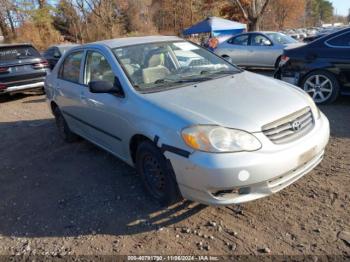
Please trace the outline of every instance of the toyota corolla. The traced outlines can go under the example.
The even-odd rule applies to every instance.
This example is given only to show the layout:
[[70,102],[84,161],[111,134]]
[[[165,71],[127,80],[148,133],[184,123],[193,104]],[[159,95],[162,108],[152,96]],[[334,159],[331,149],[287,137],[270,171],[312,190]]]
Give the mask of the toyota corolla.
[[[329,122],[307,93],[294,86],[274,79],[244,71],[212,53],[196,45],[176,37],[148,37],[116,39],[88,44],[73,48],[64,55],[52,72],[46,79],[45,86],[49,104],[55,117],[59,132],[66,141],[74,141],[77,136],[85,138],[136,168],[148,191],[159,202],[166,205],[176,202],[183,198],[211,205],[237,204],[265,197],[281,190],[296,181],[309,172],[321,162],[329,137]],[[197,57],[200,63],[184,64],[178,56]]]

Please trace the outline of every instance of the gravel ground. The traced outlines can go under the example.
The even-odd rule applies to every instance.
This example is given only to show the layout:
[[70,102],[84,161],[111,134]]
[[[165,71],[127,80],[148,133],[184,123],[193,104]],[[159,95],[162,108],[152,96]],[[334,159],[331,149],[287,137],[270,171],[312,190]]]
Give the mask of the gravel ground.
[[0,97],[0,255],[39,254],[54,256],[74,255],[129,254],[223,255],[236,254],[340,255],[343,260],[350,257],[350,171],[350,97],[344,97],[333,105],[321,108],[331,121],[331,138],[324,161],[312,172],[281,192],[267,198],[239,206],[217,207],[208,207],[185,201],[169,208],[161,208],[145,195],[141,184],[134,170],[109,154],[83,140],[73,144],[67,144],[60,140],[43,95],[16,95],[12,97]]

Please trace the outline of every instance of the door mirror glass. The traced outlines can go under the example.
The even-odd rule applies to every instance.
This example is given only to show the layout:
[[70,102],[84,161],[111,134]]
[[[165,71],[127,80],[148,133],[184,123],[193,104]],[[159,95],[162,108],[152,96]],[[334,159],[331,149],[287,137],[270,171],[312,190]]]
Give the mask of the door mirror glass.
[[224,56],[223,58],[228,62],[232,64],[233,64],[233,62],[232,58],[228,56]]
[[94,80],[89,82],[88,86],[91,93],[106,93],[115,94],[121,96],[124,94],[119,81],[116,77],[115,83],[114,84],[109,81],[101,80]]

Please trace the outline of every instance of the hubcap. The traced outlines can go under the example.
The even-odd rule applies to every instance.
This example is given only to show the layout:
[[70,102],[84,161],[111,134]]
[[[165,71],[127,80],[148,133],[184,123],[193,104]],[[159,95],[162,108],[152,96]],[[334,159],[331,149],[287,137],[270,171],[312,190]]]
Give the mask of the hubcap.
[[308,78],[305,82],[304,86],[304,90],[311,96],[316,103],[321,103],[326,101],[331,97],[333,90],[333,85],[330,79],[327,77],[323,75],[313,75]]
[[165,179],[164,174],[157,159],[150,154],[148,154],[144,156],[142,168],[146,181],[149,187],[149,188],[155,196],[159,198],[163,196],[165,192],[164,193],[165,187]]

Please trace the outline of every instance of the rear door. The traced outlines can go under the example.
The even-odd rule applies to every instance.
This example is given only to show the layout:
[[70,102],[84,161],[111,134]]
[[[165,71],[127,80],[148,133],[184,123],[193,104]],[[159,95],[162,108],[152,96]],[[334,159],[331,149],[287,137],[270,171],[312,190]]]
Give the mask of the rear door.
[[0,47],[0,83],[4,84],[9,87],[14,86],[39,82],[42,82],[47,73],[47,65],[44,64],[40,54],[33,46],[29,45],[12,45],[10,46],[6,46]]
[[82,75],[85,51],[79,50],[71,53],[66,56],[61,64],[58,72],[58,76],[55,82],[55,89],[57,92],[56,100],[61,111],[68,124],[73,131],[83,136],[88,137],[89,135],[88,129],[85,123],[85,113],[87,106],[84,97],[85,92],[87,88],[83,83]]
[[249,41],[249,34],[244,34],[237,36],[233,37],[220,46],[220,55],[227,55],[232,58],[234,64],[241,66],[247,65],[247,61],[248,49],[247,49]]

